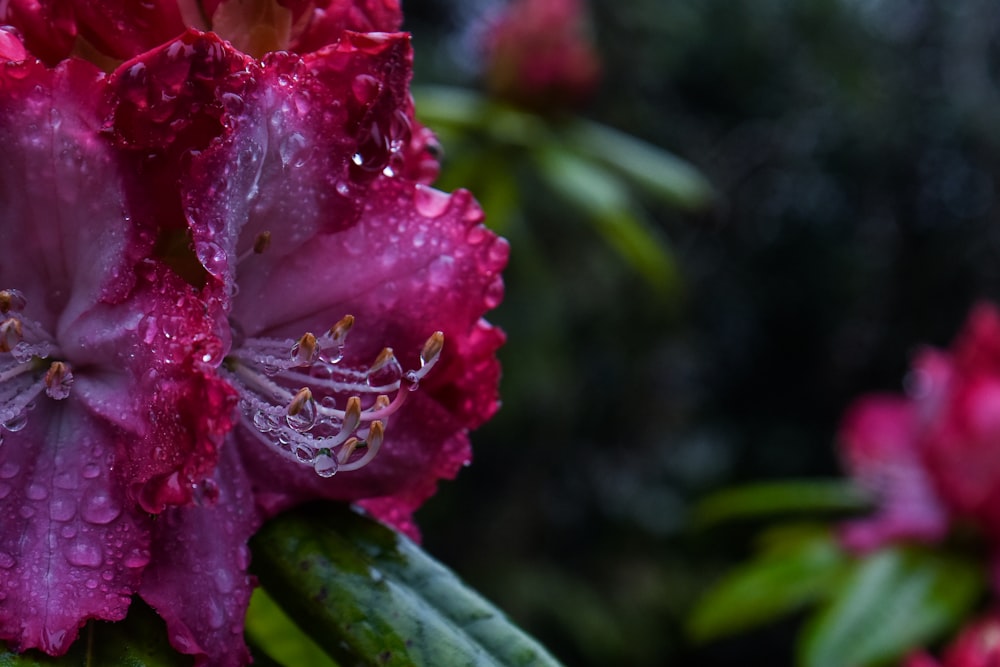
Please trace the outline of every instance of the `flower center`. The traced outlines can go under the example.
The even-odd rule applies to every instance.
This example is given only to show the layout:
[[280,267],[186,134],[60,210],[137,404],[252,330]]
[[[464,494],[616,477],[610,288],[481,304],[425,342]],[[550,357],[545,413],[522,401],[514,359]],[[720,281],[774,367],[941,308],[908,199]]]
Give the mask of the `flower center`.
[[52,399],[61,400],[69,396],[73,375],[70,365],[63,361],[50,360],[51,356],[58,354],[58,349],[52,337],[36,322],[27,318],[22,314],[28,302],[20,291],[12,289],[0,290],[0,444],[4,433],[21,431],[27,423],[28,411],[35,407],[35,399],[43,392]]
[[238,326],[234,325],[234,350],[222,363],[222,372],[240,394],[241,425],[262,443],[291,461],[311,466],[321,477],[329,477],[340,471],[358,470],[373,460],[381,447],[388,421],[440,358],[444,337],[440,331],[432,335],[420,352],[420,368],[404,372],[391,348],[385,348],[368,368],[355,368],[343,363],[345,340],[354,323],[354,317],[348,314],[320,337],[306,331],[298,340],[261,338],[238,339]]

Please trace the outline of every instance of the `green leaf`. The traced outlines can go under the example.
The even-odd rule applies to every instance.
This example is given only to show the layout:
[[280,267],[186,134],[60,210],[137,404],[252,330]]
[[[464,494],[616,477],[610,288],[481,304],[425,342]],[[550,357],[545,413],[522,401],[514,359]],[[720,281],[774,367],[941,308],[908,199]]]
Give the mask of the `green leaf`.
[[583,214],[618,252],[655,287],[666,295],[676,291],[678,280],[677,269],[670,248],[658,230],[636,210],[627,189],[619,178],[601,166],[551,143],[538,150],[537,157],[540,173],[554,190]]
[[22,654],[0,651],[0,667],[174,667],[189,666],[193,664],[193,658],[179,653],[168,644],[165,623],[141,600],[135,599],[125,620],[117,623],[101,622],[89,622],[66,655],[54,658],[37,651],[28,651]]
[[957,624],[970,609],[984,588],[980,568],[955,555],[913,547],[895,547],[875,552],[860,561],[828,604],[807,625],[800,646],[800,661],[803,667],[842,667],[846,665],[867,666],[892,663],[912,649],[932,641]]
[[844,480],[804,480],[761,483],[723,490],[704,499],[694,511],[694,521],[703,526],[734,519],[772,515],[782,513],[853,512],[858,512],[870,508],[868,498],[855,486]]
[[308,665],[312,667],[338,667],[336,663],[319,648],[280,608],[263,589],[257,588],[252,595],[246,620],[246,632],[249,640],[257,653],[264,652],[277,663],[292,667],[300,665]]
[[713,191],[708,181],[694,166],[669,152],[618,130],[582,119],[577,119],[570,125],[565,136],[567,143],[591,158],[607,164],[651,194],[673,205],[692,210],[704,208],[713,199]]
[[487,98],[471,90],[442,86],[425,86],[412,89],[417,115],[420,121],[432,129],[444,126],[489,137],[499,144],[530,148],[547,142],[551,131],[545,119],[533,113],[527,112]]
[[466,665],[554,666],[560,664],[481,596],[465,587],[456,576],[403,536],[378,523],[340,505],[327,503],[308,506],[289,512],[268,523],[252,540],[254,569],[265,589],[320,646],[341,663],[369,665],[409,665],[443,667]]
[[817,601],[829,591],[843,574],[849,560],[827,527],[794,526],[774,529],[763,536],[764,550],[754,560],[729,573],[699,601],[688,622],[689,634],[698,641],[705,641],[740,632],[765,623]]

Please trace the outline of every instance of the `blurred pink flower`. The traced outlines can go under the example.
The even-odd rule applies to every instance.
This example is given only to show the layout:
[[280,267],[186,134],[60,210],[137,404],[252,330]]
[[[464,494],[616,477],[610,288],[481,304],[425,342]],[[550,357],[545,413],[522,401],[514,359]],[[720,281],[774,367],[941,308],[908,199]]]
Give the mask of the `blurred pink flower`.
[[915,359],[911,395],[907,397],[878,396],[861,398],[846,414],[840,436],[846,466],[862,487],[873,492],[880,508],[874,517],[846,525],[844,535],[849,545],[865,550],[895,539],[939,540],[944,537],[949,523],[957,519],[967,520],[978,526],[991,544],[1000,545],[1000,313],[991,304],[980,304],[973,310],[964,329],[948,351],[925,350]]
[[[299,502],[320,498],[354,502],[415,536],[411,512],[470,459],[467,432],[496,412],[500,332],[480,318],[502,298],[507,244],[482,226],[482,212],[466,191],[448,195],[426,186],[436,173],[432,135],[415,123],[408,89],[412,58],[407,34],[393,33],[401,18],[395,1],[248,3],[226,18],[234,43],[249,25],[260,37],[243,42],[251,49],[276,41],[303,51],[247,54],[216,35],[186,28],[190,3],[13,2],[5,13],[53,70],[32,59],[12,33],[0,33],[0,53],[7,59],[0,125],[10,149],[3,171],[5,244],[0,250],[0,288],[9,287],[0,344],[10,341],[1,394],[11,415],[48,388],[23,431],[13,422],[17,446],[0,448],[0,513],[14,530],[0,532],[0,566],[14,573],[0,580],[0,635],[16,647],[63,653],[87,618],[121,619],[136,591],[165,618],[172,645],[206,665],[246,664],[242,627],[250,591],[248,539],[264,519]],[[197,14],[214,20],[236,1],[203,4]],[[110,75],[77,58],[60,61],[72,48],[96,58]],[[293,29],[282,33],[282,9],[290,12]],[[21,340],[50,348],[14,349]]]
[[964,629],[953,643],[946,649],[941,662],[923,652],[912,655],[904,663],[904,667],[1000,667],[1000,618],[994,614],[978,621]]
[[588,100],[596,90],[601,76],[600,60],[588,35],[585,10],[580,0],[513,0],[488,27],[486,36],[487,84],[496,96],[541,111],[573,108]]

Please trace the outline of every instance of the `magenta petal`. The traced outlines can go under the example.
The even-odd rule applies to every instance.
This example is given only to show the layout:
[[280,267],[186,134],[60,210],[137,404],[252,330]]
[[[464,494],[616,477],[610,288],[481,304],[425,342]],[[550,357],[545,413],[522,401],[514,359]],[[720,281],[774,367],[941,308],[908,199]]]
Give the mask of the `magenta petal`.
[[[231,281],[230,257],[249,254],[259,234],[271,232],[269,251],[253,260],[255,271],[266,270],[266,264],[292,251],[321,230],[336,230],[353,224],[360,213],[367,184],[389,164],[393,139],[408,140],[409,122],[405,114],[411,53],[406,35],[381,35],[376,38],[349,33],[336,45],[302,58],[285,54],[271,54],[255,77],[258,85],[240,93],[224,93],[226,132],[222,139],[193,160],[183,197],[198,255],[211,275]],[[355,155],[364,157],[360,166],[352,162]]]
[[10,642],[13,649],[39,648],[53,655],[65,652],[87,619],[121,620],[125,615],[143,568],[150,560],[148,537],[149,521],[144,514],[134,513],[113,473],[115,428],[83,412],[72,400],[60,403],[44,402],[31,415],[25,429],[16,433],[5,433],[0,451],[0,584],[0,639]]
[[875,548],[891,540],[910,539],[933,541],[944,539],[948,526],[948,517],[921,458],[918,442],[919,434],[915,406],[904,398],[892,396],[869,396],[858,401],[845,415],[840,434],[843,455],[849,471],[860,486],[874,494],[880,510],[873,518],[851,522],[844,526],[842,535],[849,546],[863,551]]
[[10,0],[2,4],[3,9],[0,13],[0,23],[13,26],[23,35],[26,45],[33,55],[50,64],[54,64],[68,56],[72,48],[77,32],[71,4],[65,0]]
[[250,499],[250,487],[234,449],[228,448],[223,454],[214,480],[202,488],[202,507],[172,508],[161,515],[154,526],[153,561],[144,574],[140,594],[166,621],[171,644],[179,651],[197,656],[196,665],[234,667],[247,664],[249,655],[243,639],[243,625],[253,583],[247,572],[249,553],[246,543],[260,524]]
[[399,30],[403,21],[402,11],[398,0],[321,0],[317,2],[311,2],[300,0],[289,0],[282,3],[292,9],[294,22],[304,27],[298,35],[294,35],[291,49],[300,53],[315,51],[338,40],[341,32],[346,30],[358,32],[395,32]]
[[348,343],[351,364],[365,365],[385,344],[393,346],[405,367],[416,367],[416,353],[434,330],[444,331],[445,344],[440,363],[391,418],[385,443],[375,459],[363,469],[320,480],[311,470],[281,461],[241,427],[235,433],[254,480],[259,502],[268,514],[305,499],[320,497],[343,500],[378,499],[366,506],[378,517],[407,529],[410,513],[434,491],[437,479],[453,477],[470,458],[466,432],[496,411],[499,368],[494,354],[504,337],[480,317],[499,301],[503,291],[499,273],[507,258],[507,244],[481,225],[482,213],[466,191],[448,195],[396,179],[382,178],[373,185],[364,215],[354,227],[335,233],[321,234],[266,273],[242,272],[233,317],[250,334],[293,338],[352,312],[357,322]]
[[103,53],[116,58],[127,59],[173,39],[186,30],[176,0],[71,0],[79,32]]
[[4,203],[0,223],[8,231],[0,248],[0,289],[20,289],[29,301],[29,315],[52,334],[63,334],[83,312],[99,301],[121,299],[133,285],[127,265],[133,241],[124,206],[123,176],[120,161],[100,136],[97,105],[103,86],[103,75],[91,65],[80,61],[68,61],[51,71],[36,62],[10,63],[0,73],[0,142],[4,147],[4,158],[0,163],[0,198]]

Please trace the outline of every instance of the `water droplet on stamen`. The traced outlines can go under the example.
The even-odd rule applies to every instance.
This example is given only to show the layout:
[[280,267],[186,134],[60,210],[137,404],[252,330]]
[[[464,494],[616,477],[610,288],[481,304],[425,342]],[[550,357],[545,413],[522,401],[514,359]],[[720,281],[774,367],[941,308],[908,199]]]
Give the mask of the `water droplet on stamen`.
[[337,471],[338,466],[335,460],[327,454],[322,454],[316,458],[313,464],[314,469],[317,475],[326,478],[332,477]]

